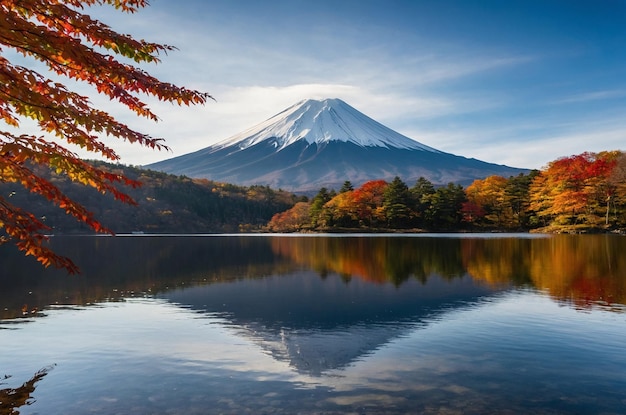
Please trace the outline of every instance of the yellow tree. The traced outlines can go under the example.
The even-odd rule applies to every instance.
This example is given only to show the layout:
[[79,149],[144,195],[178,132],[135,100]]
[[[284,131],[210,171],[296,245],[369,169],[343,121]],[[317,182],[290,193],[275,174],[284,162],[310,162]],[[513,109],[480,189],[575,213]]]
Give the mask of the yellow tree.
[[482,179],[478,179],[468,186],[465,191],[469,202],[485,211],[485,218],[497,226],[509,226],[511,223],[511,213],[509,207],[506,203],[505,191],[508,180],[500,176],[495,175]]
[[[162,140],[131,129],[91,103],[88,98],[66,87],[63,80],[93,85],[98,93],[121,103],[138,116],[157,121],[157,116],[147,106],[142,97],[150,96],[180,105],[203,104],[211,95],[161,81],[139,68],[138,63],[159,63],[159,56],[173,50],[172,46],[147,42],[117,32],[84,12],[86,7],[110,5],[122,12],[133,13],[148,5],[147,0],[1,0],[0,5],[0,118],[6,127],[0,130],[0,182],[20,184],[29,191],[41,195],[97,232],[109,232],[83,206],[66,196],[52,183],[36,173],[43,166],[74,181],[93,187],[102,193],[109,193],[122,202],[135,203],[130,197],[116,187],[121,185],[139,186],[138,182],[93,166],[79,158],[68,143],[112,161],[119,160],[119,156],[103,139],[108,136],[155,149],[166,148]],[[53,253],[45,243],[47,226],[30,212],[11,203],[9,195],[0,194],[0,236],[3,242],[11,240],[28,255],[33,255],[45,266],[53,265],[75,273],[77,269],[71,260]],[[53,75],[54,80],[15,61],[42,62]],[[25,134],[20,128],[27,118],[35,122],[42,135]],[[8,59],[9,51],[23,55],[20,59]]]
[[354,198],[353,196],[354,190],[347,190],[338,194],[325,204],[323,208],[326,214],[325,217],[329,219],[325,225],[332,223],[333,226],[348,227],[356,226],[358,224],[357,207],[354,202]]

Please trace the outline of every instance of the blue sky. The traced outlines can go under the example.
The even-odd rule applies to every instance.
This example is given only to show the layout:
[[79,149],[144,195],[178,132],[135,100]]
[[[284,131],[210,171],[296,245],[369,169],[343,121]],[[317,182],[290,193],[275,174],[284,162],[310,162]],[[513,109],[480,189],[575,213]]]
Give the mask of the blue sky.
[[150,6],[131,16],[109,9],[90,11],[119,31],[150,40],[177,46],[179,50],[164,57],[161,64],[145,68],[162,79],[211,93],[217,100],[199,108],[185,108],[149,101],[162,120],[158,124],[141,121],[111,105],[110,110],[120,119],[141,130],[166,139],[173,152],[163,153],[124,144],[115,146],[126,164],[145,164],[194,151],[227,138],[270,117],[304,98],[339,98],[392,129],[425,144],[447,152],[517,167],[538,168],[559,157],[589,151],[626,149],[626,0],[565,1],[545,0],[472,1],[468,0],[397,1],[337,0],[332,1],[152,0]]

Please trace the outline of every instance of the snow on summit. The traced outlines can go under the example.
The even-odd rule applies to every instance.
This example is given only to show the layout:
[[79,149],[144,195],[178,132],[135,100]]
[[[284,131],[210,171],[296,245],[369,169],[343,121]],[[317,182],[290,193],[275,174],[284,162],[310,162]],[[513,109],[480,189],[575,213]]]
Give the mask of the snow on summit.
[[416,181],[422,176],[436,185],[445,185],[450,182],[468,185],[476,179],[496,175],[507,177],[520,174],[523,170],[467,158],[433,149],[396,132],[368,117],[339,99],[302,101],[261,123],[226,140],[191,153],[164,160],[147,166],[152,169],[195,178],[201,178],[244,186],[260,185],[312,195],[324,186],[328,189],[339,188],[348,180],[356,187],[370,180],[392,180],[398,176],[407,183]]
[[396,132],[372,119],[339,99],[330,99],[318,100],[308,99],[298,103],[255,126],[223,141],[214,146],[222,148],[235,145],[243,149],[265,141],[269,139],[278,151],[300,140],[305,140],[311,144],[319,144],[335,141],[351,142],[362,147],[379,147],[421,150],[435,152],[439,151],[416,141]]

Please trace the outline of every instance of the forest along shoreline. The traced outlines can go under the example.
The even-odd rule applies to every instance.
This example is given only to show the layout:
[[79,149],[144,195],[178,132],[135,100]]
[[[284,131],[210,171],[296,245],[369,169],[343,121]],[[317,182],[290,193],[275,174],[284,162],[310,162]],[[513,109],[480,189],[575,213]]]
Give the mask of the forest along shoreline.
[[266,228],[274,232],[291,232],[314,231],[333,232],[374,230],[379,231],[480,232],[603,233],[624,233],[626,229],[626,153],[619,151],[585,153],[552,161],[544,170],[534,170],[511,177],[492,176],[474,181],[464,189],[460,184],[449,183],[445,186],[436,186],[426,178],[419,178],[411,188],[397,176],[389,183],[383,180],[370,181],[355,189],[348,180],[338,192],[323,188],[309,201],[300,201],[288,210],[274,215]]
[[[118,234],[142,233],[147,234],[249,233],[253,232],[379,233],[469,232],[608,233],[626,234],[626,154],[620,151],[596,152],[556,159],[543,170],[534,170],[511,177],[492,176],[474,181],[466,187],[452,183],[440,186],[421,176],[411,187],[397,176],[391,181],[373,180],[356,187],[347,180],[339,190],[322,188],[314,195],[301,195],[263,185],[244,186],[173,175],[137,167],[93,161],[98,166],[141,182],[142,187],[123,189],[137,202],[137,206],[122,204],[112,198],[47,170],[39,172],[57,185],[65,194],[81,203],[108,228]],[[92,230],[40,196],[29,192],[12,183],[0,183],[0,193],[11,195],[11,202],[32,211],[50,227],[50,235],[94,234]]]

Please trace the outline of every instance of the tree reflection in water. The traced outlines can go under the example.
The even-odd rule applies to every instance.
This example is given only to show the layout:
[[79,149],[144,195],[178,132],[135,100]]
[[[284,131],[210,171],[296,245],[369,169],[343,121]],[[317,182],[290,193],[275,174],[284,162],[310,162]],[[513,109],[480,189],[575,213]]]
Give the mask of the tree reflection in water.
[[615,235],[565,235],[553,236],[468,234],[462,235],[343,235],[328,236],[276,235],[194,237],[190,236],[105,238],[81,237],[54,238],[51,242],[59,253],[73,257],[84,272],[81,276],[68,276],[61,272],[42,268],[19,253],[0,247],[0,319],[42,317],[50,307],[84,305],[105,301],[118,301],[132,296],[155,295],[177,288],[289,274],[302,269],[313,270],[322,278],[335,273],[348,283],[355,278],[379,285],[392,284],[399,288],[411,280],[426,284],[433,275],[448,281],[469,278],[493,288],[526,287],[544,292],[557,302],[579,309],[599,308],[617,312],[626,312],[626,238]]
[[[29,380],[16,388],[8,388],[0,389],[0,415],[16,415],[20,413],[18,409],[23,406],[30,405],[35,401],[32,395],[34,393],[37,383],[53,369],[54,365],[43,368],[34,374],[35,375]],[[10,378],[11,377],[5,374],[4,379]],[[4,383],[0,383],[1,386]]]
[[626,301],[626,256],[622,254],[626,249],[626,238],[613,235],[566,235],[535,237],[518,235],[486,237],[474,235],[449,237],[368,237],[310,238],[278,237],[271,239],[273,252],[316,271],[321,275],[335,273],[380,284],[391,283],[398,286],[411,279],[416,279],[424,283],[434,275],[450,280],[467,276],[493,287],[513,286],[534,288],[546,293],[555,301],[581,309],[599,307],[608,311],[624,312]]

